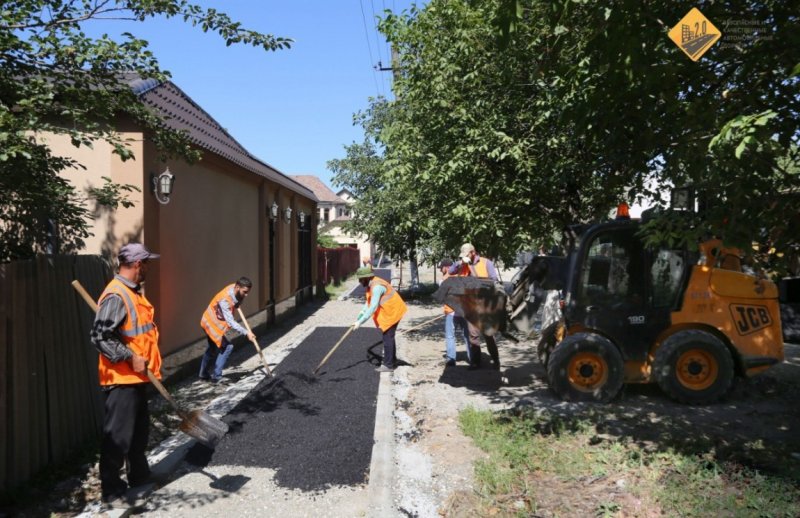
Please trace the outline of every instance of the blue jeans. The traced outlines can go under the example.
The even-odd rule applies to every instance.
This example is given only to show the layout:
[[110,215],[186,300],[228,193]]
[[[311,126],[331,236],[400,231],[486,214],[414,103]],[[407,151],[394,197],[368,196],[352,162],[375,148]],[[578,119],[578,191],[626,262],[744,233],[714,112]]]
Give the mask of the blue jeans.
[[[221,347],[219,347],[207,336],[207,349],[202,359],[199,376],[204,379],[210,378],[215,381],[220,379],[222,375],[222,371],[229,357],[233,350],[233,344],[225,337],[223,337]],[[209,376],[208,368],[213,364],[213,373]]]
[[468,360],[471,361],[470,356],[469,337],[467,325],[465,319],[462,317],[457,316],[453,312],[445,314],[445,329],[446,351],[447,359],[455,361],[456,359],[456,326],[460,326],[467,353]]

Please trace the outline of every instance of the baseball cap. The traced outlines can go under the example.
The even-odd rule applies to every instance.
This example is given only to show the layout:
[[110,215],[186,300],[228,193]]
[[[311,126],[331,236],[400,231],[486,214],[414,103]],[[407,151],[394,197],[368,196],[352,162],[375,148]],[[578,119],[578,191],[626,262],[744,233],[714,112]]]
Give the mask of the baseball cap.
[[466,243],[464,244],[463,244],[460,250],[460,256],[463,257],[468,256],[470,252],[474,252],[475,251],[475,247],[470,243]]
[[129,264],[140,260],[155,259],[160,257],[160,255],[150,252],[142,243],[128,243],[121,248],[118,254],[118,259],[121,264]]
[[372,277],[375,275],[371,268],[366,267],[362,267],[357,269],[356,274],[359,279],[368,277]]
[[453,262],[451,259],[447,258],[441,260],[438,266],[440,269],[445,267],[449,267],[452,266]]

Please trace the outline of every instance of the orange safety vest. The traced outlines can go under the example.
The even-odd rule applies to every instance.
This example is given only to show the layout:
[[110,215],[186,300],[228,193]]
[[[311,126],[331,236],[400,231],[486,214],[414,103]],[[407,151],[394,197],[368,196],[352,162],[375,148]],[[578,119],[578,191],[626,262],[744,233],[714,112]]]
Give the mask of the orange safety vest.
[[221,348],[224,335],[230,326],[225,320],[219,302],[224,299],[228,302],[229,306],[233,309],[237,308],[239,304],[235,297],[229,294],[235,284],[230,284],[217,293],[211,301],[201,318],[200,325],[216,345]]
[[388,282],[383,279],[375,276],[369,283],[369,288],[366,293],[366,299],[368,307],[371,303],[372,294],[371,289],[376,284],[382,285],[387,291],[380,298],[379,305],[373,315],[373,319],[376,326],[384,332],[394,325],[398,323],[407,311],[407,306],[397,292],[391,286]]
[[[114,277],[101,294],[98,304],[112,294],[117,295],[122,299],[127,313],[126,318],[118,330],[122,342],[136,354],[144,358],[147,362],[147,367],[160,379],[161,356],[158,346],[159,333],[154,322],[154,308],[144,295],[133,290]],[[99,354],[98,375],[100,385],[134,384],[149,381],[146,374],[137,374],[127,360],[113,363],[103,355]]]
[[481,259],[478,263],[474,265],[470,264],[466,264],[462,263],[459,270],[455,275],[462,276],[472,276],[480,278],[489,278],[488,268],[487,265],[486,260]]

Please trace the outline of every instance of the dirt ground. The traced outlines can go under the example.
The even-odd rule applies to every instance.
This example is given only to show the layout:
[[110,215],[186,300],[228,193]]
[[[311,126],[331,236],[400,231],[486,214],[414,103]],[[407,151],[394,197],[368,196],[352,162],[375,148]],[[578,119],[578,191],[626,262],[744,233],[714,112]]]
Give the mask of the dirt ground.
[[[402,337],[399,356],[411,365],[397,370],[393,379],[397,401],[398,451],[398,472],[405,495],[398,504],[400,511],[413,516],[468,516],[474,511],[474,462],[485,456],[459,428],[458,412],[467,407],[495,410],[525,407],[557,416],[590,416],[594,422],[600,421],[600,440],[633,442],[649,451],[676,451],[689,454],[708,455],[721,462],[731,461],[794,480],[800,479],[800,354],[800,345],[786,344],[786,362],[753,379],[738,379],[724,401],[708,406],[689,406],[676,403],[669,399],[654,385],[627,385],[614,401],[606,405],[561,402],[547,387],[544,370],[535,355],[535,337],[515,343],[506,339],[498,339],[502,366],[499,372],[486,367],[475,371],[468,371],[463,342],[458,342],[459,360],[456,367],[444,367],[443,321],[439,320],[419,332]],[[580,508],[580,500],[587,500],[586,487],[578,488],[552,480],[540,480],[539,512],[541,516]],[[406,319],[408,328],[439,314],[442,308],[432,302],[412,301]],[[484,349],[484,365],[488,364],[488,355]],[[640,507],[640,502],[632,502],[632,508]],[[643,510],[638,516],[648,516]]]

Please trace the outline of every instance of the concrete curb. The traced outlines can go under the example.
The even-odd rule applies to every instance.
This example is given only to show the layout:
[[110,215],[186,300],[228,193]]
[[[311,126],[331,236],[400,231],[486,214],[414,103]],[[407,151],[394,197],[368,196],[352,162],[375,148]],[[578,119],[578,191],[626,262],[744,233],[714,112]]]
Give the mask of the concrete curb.
[[394,401],[391,384],[392,373],[381,373],[380,378],[376,409],[374,438],[369,475],[368,496],[369,503],[367,517],[388,517],[398,515],[393,505],[394,465]]

